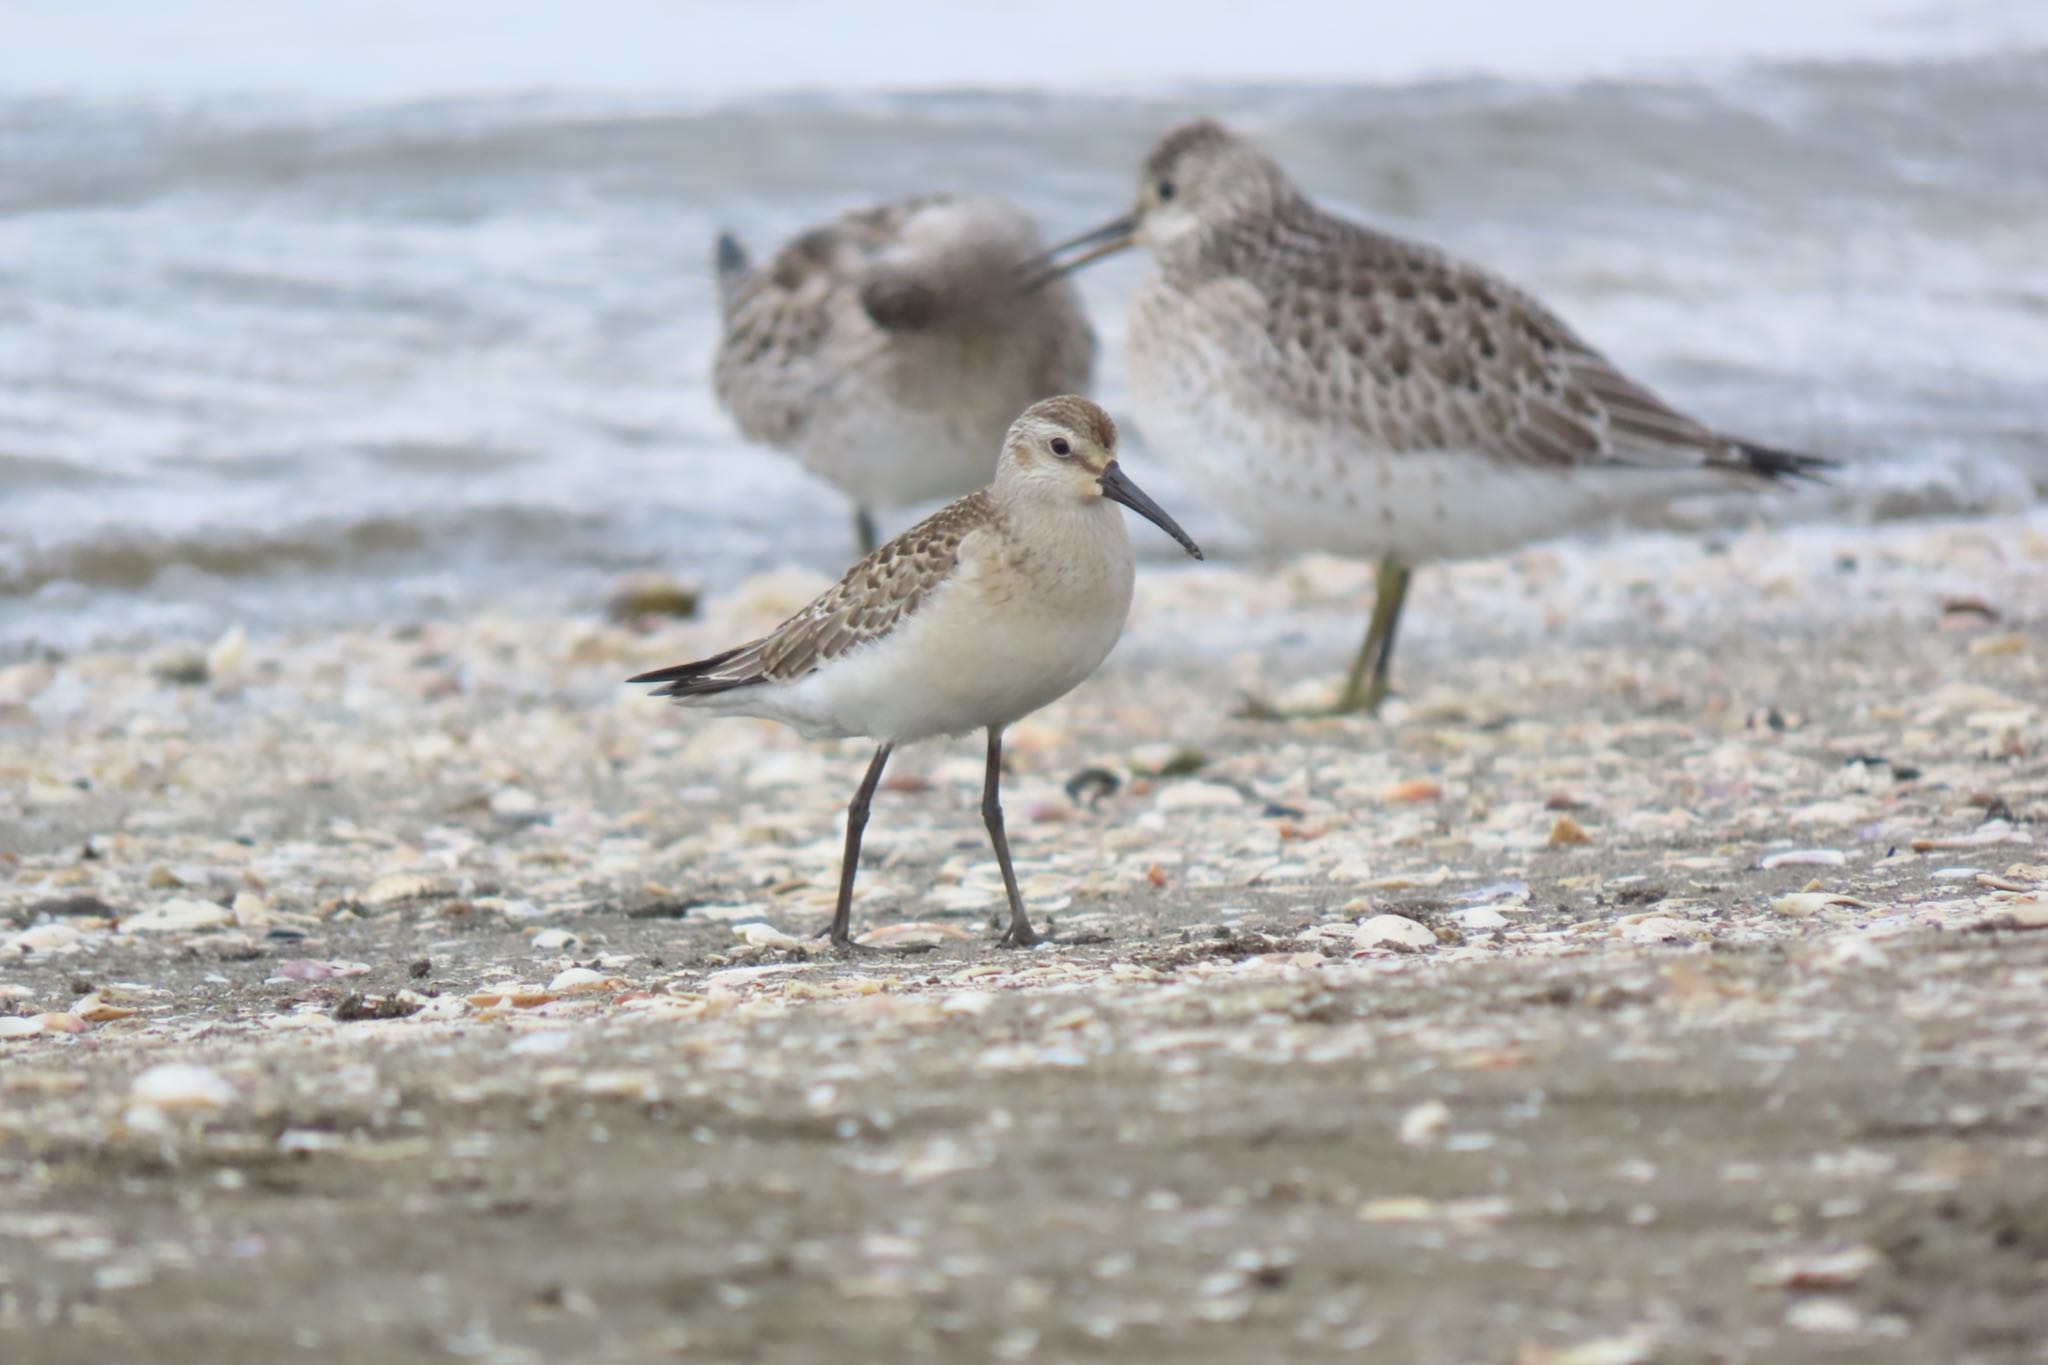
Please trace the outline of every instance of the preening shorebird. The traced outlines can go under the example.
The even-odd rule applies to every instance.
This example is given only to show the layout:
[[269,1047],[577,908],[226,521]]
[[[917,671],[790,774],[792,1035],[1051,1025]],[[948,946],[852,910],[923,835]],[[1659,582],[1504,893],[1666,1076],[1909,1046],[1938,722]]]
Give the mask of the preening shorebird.
[[765,265],[755,266],[732,234],[720,236],[715,260],[724,330],[714,369],[714,391],[748,438],[787,452],[852,498],[860,553],[875,549],[874,510],[963,494],[987,484],[1002,435],[1015,415],[1035,400],[1088,389],[1096,345],[1077,292],[1067,285],[1033,288],[1033,264],[1045,248],[1036,226],[1020,209],[999,200],[928,195],[849,212],[786,243]]

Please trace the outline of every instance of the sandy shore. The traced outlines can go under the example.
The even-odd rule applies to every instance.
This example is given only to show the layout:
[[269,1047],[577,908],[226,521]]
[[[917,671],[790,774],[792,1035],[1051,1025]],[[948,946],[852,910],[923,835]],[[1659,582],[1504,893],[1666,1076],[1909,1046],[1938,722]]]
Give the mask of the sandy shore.
[[1007,798],[1020,877],[1050,946],[1021,954],[987,946],[1000,887],[977,820],[979,749],[971,740],[909,751],[876,804],[855,924],[894,952],[845,963],[817,950],[861,746],[810,746],[771,726],[685,717],[618,684],[627,673],[728,645],[806,598],[816,581],[779,574],[663,625],[492,619],[13,665],[0,679],[0,1358],[40,1361],[1070,1359],[1564,1361],[2040,1360],[2048,1331],[2048,931],[2048,550],[2048,516],[1756,533],[1707,544],[1653,535],[1429,572],[1417,580],[1392,703],[1380,720],[1263,722],[1236,715],[1247,692],[1300,704],[1332,689],[1361,628],[1367,570],[1332,561],[1144,576],[1129,636],[1100,678],[1013,731]]

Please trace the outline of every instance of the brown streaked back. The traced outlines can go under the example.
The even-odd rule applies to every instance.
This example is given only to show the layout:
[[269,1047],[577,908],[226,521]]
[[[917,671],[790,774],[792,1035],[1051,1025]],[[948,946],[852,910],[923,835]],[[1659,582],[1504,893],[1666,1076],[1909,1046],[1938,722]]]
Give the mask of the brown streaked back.
[[877,549],[847,571],[836,585],[764,637],[710,658],[636,676],[629,682],[667,684],[654,695],[684,698],[709,695],[759,683],[794,681],[856,648],[880,640],[915,613],[957,567],[960,544],[970,532],[995,524],[1001,515],[984,490],[964,497]]
[[1432,248],[1355,224],[1297,198],[1272,218],[1240,218],[1203,237],[1198,249],[1162,262],[1165,284],[1190,294],[1219,282],[1242,281],[1256,291],[1266,360],[1239,375],[1284,411],[1355,433],[1368,448],[1404,453],[1465,450],[1538,466],[1569,467],[1605,463],[1661,468],[1718,465],[1764,473],[1748,446],[1687,415],[1626,374],[1537,299],[1492,273]]

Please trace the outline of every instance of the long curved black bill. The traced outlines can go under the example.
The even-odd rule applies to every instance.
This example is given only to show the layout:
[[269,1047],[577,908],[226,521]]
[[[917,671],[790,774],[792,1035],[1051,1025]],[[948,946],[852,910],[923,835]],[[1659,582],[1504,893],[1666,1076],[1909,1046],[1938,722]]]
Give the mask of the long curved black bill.
[[1118,463],[1112,459],[1098,478],[1105,497],[1133,510],[1162,529],[1185,549],[1189,555],[1198,560],[1205,558],[1199,547],[1170,516],[1136,485],[1123,474]]
[[[1131,247],[1136,241],[1137,214],[1133,211],[1056,246],[1027,266],[1027,286],[1035,288],[1096,260]],[[1069,252],[1078,253],[1070,259],[1064,259]]]

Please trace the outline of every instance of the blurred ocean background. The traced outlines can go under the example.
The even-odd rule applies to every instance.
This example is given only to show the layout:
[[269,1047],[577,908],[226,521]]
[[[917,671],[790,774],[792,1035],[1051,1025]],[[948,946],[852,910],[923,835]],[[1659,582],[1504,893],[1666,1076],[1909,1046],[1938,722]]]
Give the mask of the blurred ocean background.
[[[587,610],[622,570],[655,566],[714,588],[776,562],[836,572],[851,555],[843,501],[780,457],[742,444],[708,392],[715,317],[708,259],[714,231],[735,228],[758,250],[851,204],[940,187],[1011,195],[1062,236],[1125,208],[1143,149],[1172,120],[1210,111],[1253,133],[1323,200],[1484,262],[1535,290],[1610,354],[1698,414],[1757,438],[1850,460],[1834,489],[1746,503],[1733,514],[1828,519],[2022,507],[2048,494],[2048,5],[2038,0],[1610,0],[1139,4],[609,0],[263,5],[214,0],[0,0],[0,658],[157,638],[505,609]],[[1100,391],[1119,410],[1122,304],[1146,266],[1135,254],[1083,277],[1105,346]],[[1137,431],[1126,462],[1195,534],[1227,554],[1244,541],[1144,451]]]

